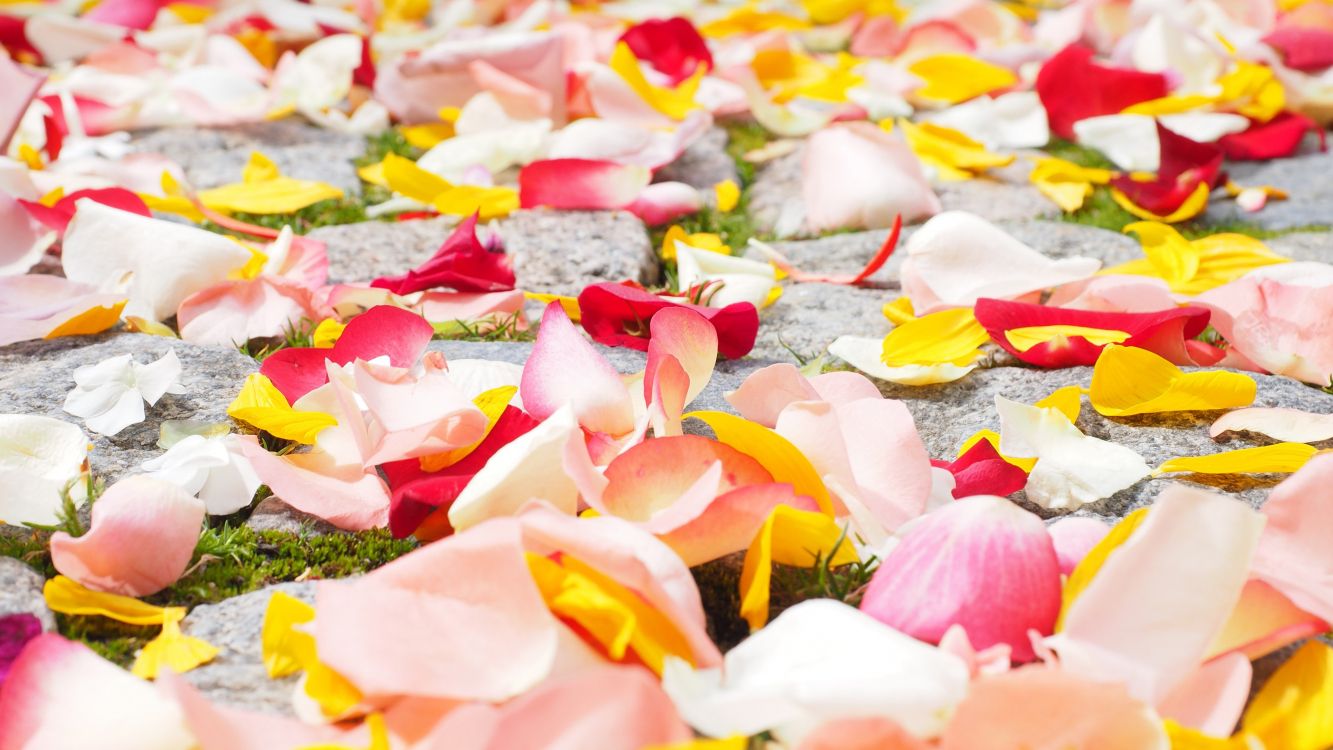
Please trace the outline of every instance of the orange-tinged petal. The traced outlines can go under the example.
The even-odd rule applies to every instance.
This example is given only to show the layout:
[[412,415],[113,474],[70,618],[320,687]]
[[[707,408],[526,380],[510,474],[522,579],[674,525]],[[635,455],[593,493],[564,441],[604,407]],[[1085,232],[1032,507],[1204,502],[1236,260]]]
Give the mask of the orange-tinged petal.
[[177,621],[168,619],[159,635],[145,645],[136,658],[130,671],[136,676],[145,679],[155,679],[163,668],[178,674],[184,673],[212,660],[219,652],[217,648],[204,640],[184,635],[181,631]]
[[64,576],[58,575],[44,584],[43,593],[46,604],[52,611],[69,615],[94,615],[106,617],[126,624],[143,626],[164,624],[169,621],[178,621],[184,618],[187,610],[183,607],[160,607],[148,604],[134,598],[120,595],[93,591]]
[[711,428],[719,441],[753,458],[771,474],[775,482],[791,484],[796,493],[813,498],[823,512],[831,516],[833,508],[829,492],[808,458],[784,437],[764,426],[724,412],[710,411],[696,411],[685,414],[683,418],[698,418]]
[[1141,349],[1110,344],[1103,350],[1094,367],[1089,396],[1094,408],[1103,416],[1123,416],[1149,413],[1225,409],[1247,406],[1253,402],[1257,389],[1256,381],[1246,375],[1218,370],[1186,373],[1157,354]]
[[746,554],[740,581],[741,604],[740,615],[750,624],[751,633],[762,628],[768,620],[772,563],[803,567],[811,567],[826,560],[830,568],[859,561],[859,557],[845,535],[845,530],[828,515],[795,509],[787,506],[777,506],[766,520]]
[[1167,473],[1186,472],[1205,474],[1288,473],[1296,471],[1306,464],[1318,451],[1315,447],[1304,443],[1286,442],[1263,446],[1240,449],[1202,456],[1180,457],[1166,461],[1153,472],[1155,476]]
[[255,372],[247,377],[239,394],[227,409],[228,415],[276,437],[313,445],[317,435],[325,429],[336,425],[338,420],[332,415],[321,412],[295,410],[267,377]]
[[490,434],[518,390],[516,386],[509,385],[490,389],[478,395],[473,402],[487,418],[487,425],[482,436],[469,445],[446,452],[419,457],[419,462],[423,471],[435,472],[454,464],[471,454]]
[[1312,640],[1300,648],[1270,679],[1258,693],[1246,711],[1242,723],[1242,730],[1256,735],[1266,748],[1280,748],[1284,750],[1322,750],[1333,744],[1333,649],[1321,642]]
[[1314,615],[1299,608],[1287,597],[1271,585],[1256,577],[1246,582],[1239,601],[1222,629],[1209,647],[1205,659],[1210,660],[1227,653],[1239,652],[1249,659],[1257,659],[1295,642],[1326,632],[1330,625]]
[[970,308],[955,308],[923,316],[900,325],[891,331],[884,340],[882,362],[891,367],[911,365],[933,365],[949,363],[961,366],[969,365],[981,356],[980,348],[990,337],[977,321]]
[[128,300],[123,300],[114,305],[92,307],[63,322],[47,334],[44,338],[51,339],[65,336],[88,335],[102,332],[112,327],[118,322],[120,315]]

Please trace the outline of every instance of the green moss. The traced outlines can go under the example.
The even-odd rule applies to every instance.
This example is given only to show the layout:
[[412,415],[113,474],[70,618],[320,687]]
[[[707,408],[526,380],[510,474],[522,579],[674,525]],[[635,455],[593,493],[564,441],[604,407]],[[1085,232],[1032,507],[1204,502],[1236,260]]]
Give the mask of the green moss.
[[0,536],[0,556],[17,559],[34,568],[49,578],[55,574],[48,551],[49,533],[35,530],[31,530],[8,535]]
[[534,341],[536,337],[535,328],[519,328],[520,316],[516,313],[500,320],[492,327],[460,320],[456,320],[432,324],[435,331],[434,338],[438,339],[483,342],[511,342]]
[[385,156],[391,153],[414,161],[422,155],[423,151],[407,142],[402,133],[394,128],[367,137],[367,147],[364,155],[355,161],[356,166],[360,167],[378,163],[383,160]]
[[720,123],[728,135],[727,152],[736,163],[743,185],[747,186],[753,183],[756,165],[744,160],[743,156],[768,144],[772,139],[772,135],[757,122],[742,120]]
[[1116,169],[1115,165],[1099,151],[1070,141],[1054,137],[1043,150],[1052,156],[1065,160],[1086,168],[1111,169]]

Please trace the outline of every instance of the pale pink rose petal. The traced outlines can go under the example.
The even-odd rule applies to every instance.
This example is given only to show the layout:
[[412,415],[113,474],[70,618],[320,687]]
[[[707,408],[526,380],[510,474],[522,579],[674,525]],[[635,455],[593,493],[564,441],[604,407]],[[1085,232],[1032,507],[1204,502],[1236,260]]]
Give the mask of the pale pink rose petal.
[[687,403],[690,378],[675,356],[659,353],[657,360],[651,364],[651,378],[646,371],[644,381],[648,417],[655,436],[662,437],[682,434],[681,416]]
[[1239,653],[1231,653],[1203,664],[1174,688],[1172,692],[1155,707],[1161,716],[1214,737],[1228,738],[1239,721],[1249,696],[1253,672],[1250,659]]
[[1168,750],[1169,744],[1159,719],[1151,707],[1134,698],[1122,685],[1097,681],[1051,667],[1033,665],[1003,674],[982,677],[972,683],[967,697],[958,707],[940,742],[941,750],[974,750],[985,747],[1028,748],[1035,750],[1063,750],[1070,747],[1086,750]]
[[775,427],[779,415],[786,406],[793,402],[822,400],[809,379],[802,375],[793,364],[780,363],[758,369],[747,376],[738,389],[725,394],[726,400],[746,419],[770,428]]
[[[353,364],[356,393],[364,401],[369,418],[366,423],[368,452],[362,459],[367,468],[388,462],[438,453],[470,445],[484,437],[487,424],[486,416],[457,387],[446,373],[432,366],[428,359],[424,372],[417,376],[405,369],[372,364],[359,360]],[[336,389],[342,387],[340,380],[330,378]]]
[[586,99],[590,115],[645,127],[669,127],[676,124],[674,120],[657,110],[642,97],[638,95],[620,75],[606,65],[596,64],[589,67],[582,79],[582,92]]
[[819,511],[819,505],[811,498],[795,494],[789,484],[769,483],[739,487],[711,498],[701,513],[676,527],[659,533],[659,538],[676,552],[687,565],[692,567],[747,549],[766,520],[777,506],[784,505],[810,512]]
[[448,106],[461,107],[482,89],[469,65],[475,61],[483,61],[489,66],[542,92],[547,92],[551,98],[551,118],[558,124],[564,121],[565,81],[562,40],[559,35],[547,32],[494,34],[468,39],[453,39],[439,42],[415,55],[404,55],[378,69],[375,85],[376,99],[385,105],[396,119],[410,123],[437,121],[440,108]]
[[1164,280],[1152,277],[1111,274],[1098,276],[1060,286],[1053,291],[1047,304],[1064,308],[1110,312],[1146,313],[1172,309],[1179,306]]
[[670,130],[664,131],[618,120],[598,118],[585,118],[574,121],[553,135],[548,154],[552,159],[569,158],[601,160],[641,166],[650,169],[656,169],[673,161],[688,147],[707,132],[713,118],[703,111],[696,111]]
[[1109,533],[1110,529],[1105,523],[1098,519],[1089,517],[1064,517],[1047,527],[1059,559],[1061,575],[1068,576],[1089,551]]
[[1263,517],[1236,499],[1174,483],[1161,492],[1143,524],[1111,555],[1081,594],[1066,609],[1062,631],[1045,641],[1058,655],[1063,669],[1087,679],[1124,682],[1132,695],[1156,705],[1196,668],[1239,600],[1263,524]]
[[501,105],[509,117],[517,119],[533,119],[550,116],[553,108],[551,92],[534,86],[530,83],[508,73],[483,59],[477,59],[468,63],[468,70],[479,89],[491,93]]
[[503,701],[525,692],[547,677],[556,659],[558,622],[551,616],[531,576],[524,554],[522,525],[511,519],[498,519],[424,547],[356,580],[324,581],[318,585],[314,632],[321,660],[350,681],[371,701],[406,696],[470,700]]
[[174,583],[186,570],[201,532],[205,511],[204,503],[173,483],[141,475],[134,475],[120,480],[107,489],[93,506],[90,530],[78,538],[57,531],[50,540],[52,563],[59,572],[91,589],[136,597],[150,595]]
[[690,645],[695,665],[701,668],[716,666],[721,663],[721,654],[707,633],[703,609],[697,585],[686,564],[666,544],[627,521],[609,515],[583,519],[562,513],[544,503],[534,502],[522,509],[517,516],[522,526],[524,547],[530,552],[547,555],[557,552],[567,553],[588,564],[635,592],[669,619]]
[[797,750],[929,750],[932,746],[908,732],[891,719],[879,717],[840,719],[829,721],[804,737]]
[[572,324],[560,304],[551,302],[544,312],[538,337],[524,370],[520,391],[526,410],[536,419],[546,419],[562,405],[570,404],[580,426],[590,431],[616,436],[624,435],[635,428],[631,397],[620,376]]
[[1267,521],[1253,560],[1252,574],[1285,594],[1298,607],[1333,623],[1333,551],[1328,542],[1333,531],[1333,454],[1317,456],[1272,491],[1262,512]]
[[1290,644],[1329,631],[1330,624],[1316,616],[1299,608],[1286,595],[1262,580],[1252,577],[1244,586],[1240,600],[1228,618],[1224,627],[1209,646],[1207,658],[1211,659],[1231,653],[1239,653],[1250,659],[1257,659]]
[[227,345],[241,344],[253,338],[277,337],[294,328],[303,320],[311,321],[323,318],[316,306],[313,291],[302,283],[279,276],[264,274],[253,279],[226,281],[192,294],[181,302],[177,315],[181,338],[198,344]]
[[0,249],[0,278],[25,273],[40,260],[55,238],[55,234],[38,224],[17,200],[4,190],[0,190],[0,231],[6,239]]
[[623,207],[651,226],[667,224],[683,216],[697,212],[703,205],[702,197],[697,189],[683,182],[658,182],[646,186],[633,201]]
[[[1231,347],[1267,371],[1295,378],[1316,385],[1327,385],[1333,373],[1333,281],[1329,280],[1330,266],[1314,263],[1292,263],[1270,273],[1254,272],[1238,280],[1199,295],[1194,301],[1212,311],[1211,325],[1229,342]],[[1292,278],[1296,273],[1306,273],[1309,278]]]
[[872,381],[860,373],[845,371],[834,371],[813,376],[810,381],[820,399],[840,406],[844,404],[860,400],[882,398],[882,394]]
[[[32,100],[36,95],[45,78],[6,57],[0,58],[0,90],[7,92],[0,104],[0,153],[6,152],[11,139]],[[6,233],[7,238],[13,236]]]
[[383,480],[375,473],[368,473],[359,465],[336,465],[330,457],[320,452],[276,456],[260,446],[254,436],[241,436],[241,450],[263,482],[281,499],[299,510],[317,516],[342,529],[356,531],[387,526],[390,494]]
[[1333,415],[1312,413],[1290,408],[1261,408],[1257,407],[1231,411],[1216,420],[1208,432],[1213,439],[1227,432],[1249,432],[1261,434],[1279,441],[1315,443],[1333,439]]
[[685,400],[686,405],[695,399],[706,386],[711,378],[718,351],[718,338],[716,328],[706,319],[689,308],[665,308],[652,316],[650,323],[650,333],[644,379],[645,399],[650,400],[651,385],[660,360],[666,357],[673,357],[687,375],[689,385]]
[[544,207],[571,210],[596,210],[625,208],[635,201],[649,184],[652,172],[640,166],[619,164],[615,162],[580,159],[547,159],[529,164],[521,170],[518,177],[521,207],[525,208]]
[[965,662],[968,666],[970,674],[974,678],[981,674],[995,674],[1010,671],[1012,649],[1006,644],[997,644],[979,652],[973,647],[965,629],[960,625],[955,624],[949,627],[941,638],[938,645],[941,651],[953,654]]
[[98,307],[109,308],[124,301],[124,295],[97,292],[93,286],[67,280],[61,277],[42,274],[0,277],[0,346],[26,340],[44,338],[70,319]]
[[86,646],[54,634],[43,634],[28,643],[12,666],[0,689],[0,750],[15,750],[73,748],[99,748],[103,750],[190,750],[197,745],[184,720],[180,706],[149,684],[96,654]]
[[1042,520],[1001,497],[977,496],[958,500],[929,513],[905,532],[899,544],[888,554],[873,577],[860,608],[890,626],[929,642],[938,642],[952,625],[961,625],[978,648],[985,649],[997,644],[1009,644],[1016,660],[1027,661],[1034,657],[1027,632],[1051,633],[1060,610],[1061,595],[1058,559]]
[[817,131],[807,141],[803,164],[803,192],[807,228],[815,233],[846,228],[887,228],[898,214],[907,222],[935,215],[941,210],[939,201],[926,179],[919,161],[901,139],[870,123],[838,123]]
[[341,730],[331,725],[314,725],[292,718],[243,710],[212,702],[180,676],[169,670],[163,670],[155,680],[177,705],[190,732],[198,741],[198,750],[269,750],[323,745],[344,744],[355,747],[368,745],[368,731],[363,727],[351,730]]

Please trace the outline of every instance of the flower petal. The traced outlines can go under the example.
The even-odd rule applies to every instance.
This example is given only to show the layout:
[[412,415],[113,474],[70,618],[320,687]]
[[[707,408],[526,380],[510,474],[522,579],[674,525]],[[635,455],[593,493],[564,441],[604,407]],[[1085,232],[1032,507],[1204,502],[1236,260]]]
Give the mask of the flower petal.
[[519,391],[526,409],[535,419],[544,420],[563,406],[568,406],[581,426],[591,431],[604,433],[614,437],[622,436],[635,428],[630,395],[617,372],[576,329],[559,303],[550,303],[544,312],[538,337],[523,373]]
[[1189,472],[1201,474],[1291,473],[1299,470],[1319,451],[1306,443],[1278,443],[1269,445],[1241,449],[1201,456],[1193,456],[1173,458],[1163,463],[1154,471],[1154,475],[1177,472]]
[[1091,381],[1089,399],[1095,409],[1104,416],[1125,416],[1137,414],[1234,408],[1246,406],[1254,401],[1257,386],[1253,378],[1242,374],[1222,371],[1185,372],[1156,354],[1143,349],[1112,344],[1105,347],[1096,362]]

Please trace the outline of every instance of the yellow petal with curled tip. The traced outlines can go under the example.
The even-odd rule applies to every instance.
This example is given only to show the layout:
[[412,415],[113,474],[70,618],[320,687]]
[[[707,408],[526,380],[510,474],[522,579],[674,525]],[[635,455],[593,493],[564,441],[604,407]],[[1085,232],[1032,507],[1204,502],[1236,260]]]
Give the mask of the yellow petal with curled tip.
[[412,160],[391,153],[386,155],[382,163],[384,179],[390,189],[404,196],[422,203],[431,204],[437,196],[454,186],[446,180],[421,168]]
[[93,591],[62,575],[58,575],[46,582],[43,588],[43,595],[47,606],[54,612],[70,615],[101,616],[126,624],[142,626],[162,625],[170,621],[178,621],[184,618],[187,610],[183,607],[158,607],[127,596]]
[[1171,224],[1183,222],[1196,217],[1206,208],[1211,189],[1206,182],[1201,182],[1184,202],[1171,214],[1164,216],[1159,215],[1140,207],[1121,191],[1113,187],[1110,192],[1113,199],[1119,206],[1140,219]]
[[1107,169],[1086,168],[1068,161],[1052,157],[1038,158],[1028,178],[1041,193],[1053,201],[1065,212],[1071,213],[1081,208],[1085,200],[1093,194],[1093,184],[1108,184],[1114,174]]
[[1036,402],[1034,406],[1045,408],[1055,408],[1065,415],[1071,423],[1077,422],[1080,413],[1083,390],[1080,386],[1071,385],[1059,388],[1048,396]]
[[718,441],[753,458],[771,474],[775,482],[791,484],[795,492],[813,498],[823,513],[832,516],[833,508],[829,492],[809,459],[787,439],[767,427],[731,414],[715,411],[696,411],[685,414],[682,418],[696,418],[706,423],[713,431]]
[[1248,406],[1254,401],[1257,389],[1254,379],[1246,375],[1218,370],[1187,373],[1155,353],[1142,349],[1109,344],[1100,354],[1094,368],[1089,392],[1090,402],[1099,413],[1105,416],[1122,416],[1151,413],[1224,409]]
[[210,661],[220,652],[216,647],[204,640],[184,635],[181,631],[177,621],[169,620],[164,625],[160,634],[145,645],[136,658],[131,668],[133,674],[143,679],[155,679],[164,668],[178,674],[182,674]]
[[1130,334],[1122,331],[1070,325],[1047,325],[1017,328],[1005,330],[1005,337],[1018,351],[1025,352],[1038,345],[1049,343],[1058,339],[1066,339],[1072,337],[1080,337],[1095,345],[1101,345],[1109,343],[1121,343],[1130,338]]
[[896,325],[901,325],[917,318],[910,297],[903,296],[884,304],[882,311],[884,315],[888,320]]
[[608,62],[609,67],[618,74],[632,90],[655,110],[675,120],[683,120],[691,112],[702,107],[694,99],[707,68],[701,65],[690,77],[675,88],[656,86],[648,81],[639,66],[639,60],[625,42],[618,42]]
[[890,367],[913,365],[933,365],[949,363],[961,366],[970,364],[982,355],[978,348],[990,339],[969,308],[956,308],[926,315],[906,322],[895,328],[885,337],[881,360]]
[[1207,474],[1291,473],[1299,470],[1319,451],[1313,446],[1303,443],[1284,442],[1270,445],[1233,450],[1210,455],[1173,458],[1160,465],[1154,472],[1154,477],[1165,473],[1184,472]]
[[1276,671],[1260,690],[1244,713],[1241,725],[1242,732],[1255,734],[1266,748],[1285,750],[1324,750],[1333,745],[1333,649],[1318,640],[1310,640]]
[[295,441],[304,444],[313,445],[318,434],[325,429],[337,425],[337,420],[333,415],[322,412],[294,410],[283,395],[268,378],[258,373],[252,373],[244,382],[240,393],[227,409],[227,415],[279,438]]
[[846,535],[844,528],[828,515],[780,505],[773,509],[746,552],[740,582],[740,614],[749,624],[752,633],[766,625],[769,613],[771,570],[773,563],[799,567],[811,567],[826,560],[829,568],[857,562],[859,557]]
[[912,92],[915,97],[956,104],[996,90],[1009,87],[1018,82],[1017,76],[1010,70],[969,55],[953,53],[944,53],[921,59],[911,64],[907,70],[924,81],[925,85]]
[[264,215],[271,215],[291,213],[325,200],[342,198],[344,194],[342,190],[326,183],[302,180],[282,176],[266,181],[236,183],[200,192],[197,197],[204,205],[213,210],[226,213],[240,212]]
[[312,347],[317,348],[332,348],[345,329],[346,325],[332,318],[328,318],[321,321],[312,332]]
[[45,339],[52,339],[64,336],[89,335],[103,332],[114,326],[120,320],[120,315],[128,300],[124,300],[108,306],[94,306],[64,321],[46,335]]
[[1064,619],[1071,605],[1087,587],[1112,553],[1127,541],[1138,527],[1146,520],[1150,508],[1139,508],[1123,518],[1095,545],[1085,555],[1075,567],[1065,582],[1062,592],[1062,601],[1061,610],[1055,628],[1056,633],[1062,629]]
[[469,445],[444,452],[420,457],[419,462],[421,469],[428,472],[435,472],[454,464],[471,454],[489,436],[518,389],[516,386],[502,386],[482,392],[472,401],[487,418],[487,425],[481,438]]
[[914,153],[923,160],[944,171],[942,179],[969,179],[989,168],[1005,166],[1015,161],[1017,156],[996,154],[987,150],[982,144],[953,129],[927,122],[916,124],[903,119],[899,124],[903,136]]
[[262,182],[276,179],[281,175],[275,163],[261,152],[253,151],[247,163],[242,172],[242,182],[247,183]]

